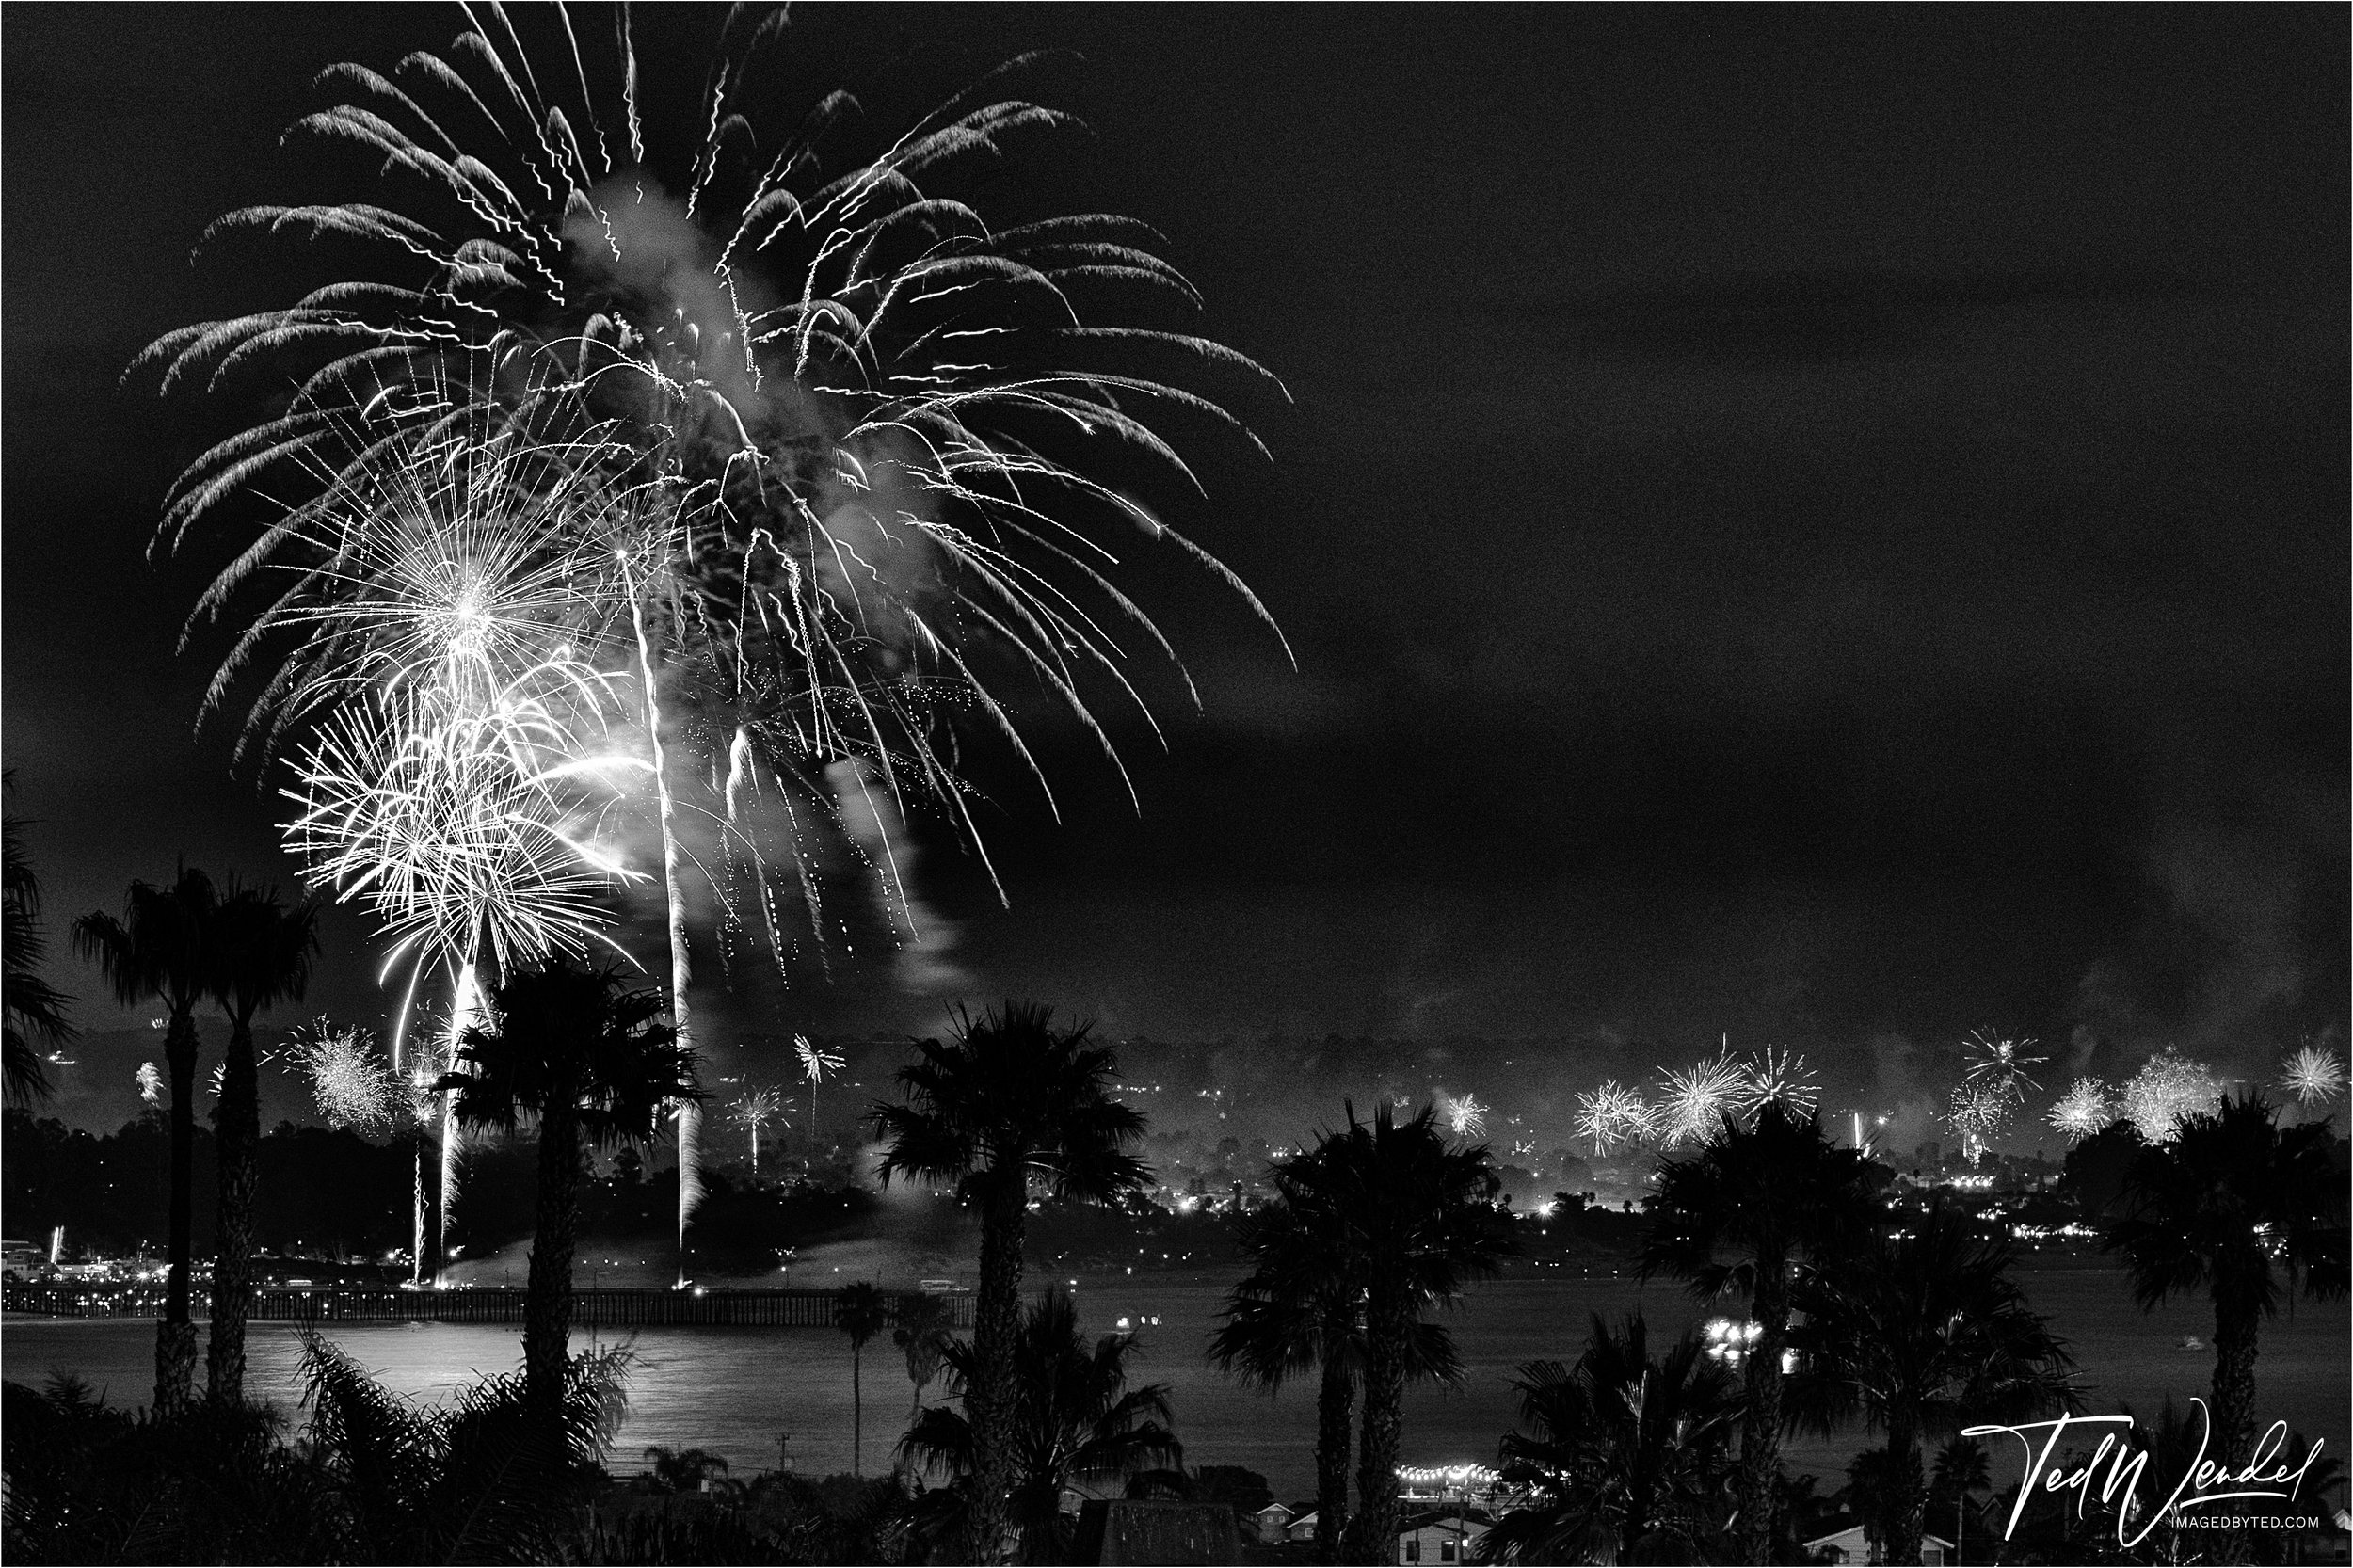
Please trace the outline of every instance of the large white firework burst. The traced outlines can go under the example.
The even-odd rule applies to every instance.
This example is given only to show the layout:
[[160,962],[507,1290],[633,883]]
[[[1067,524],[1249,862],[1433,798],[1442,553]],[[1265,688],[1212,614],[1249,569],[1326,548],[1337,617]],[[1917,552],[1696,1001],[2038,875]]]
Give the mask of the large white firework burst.
[[1717,1058],[1662,1073],[1657,1103],[1662,1139],[1669,1146],[1708,1140],[1720,1131],[1727,1116],[1737,1112],[1744,1102],[1748,1078],[1742,1067],[1724,1053]]
[[1742,1111],[1752,1116],[1768,1105],[1778,1105],[1801,1120],[1812,1116],[1818,1098],[1818,1086],[1803,1056],[1784,1048],[1769,1047],[1752,1055],[1743,1065],[1739,1100]]
[[1579,1135],[1593,1139],[1596,1157],[1619,1146],[1637,1144],[1654,1134],[1657,1126],[1652,1109],[1637,1089],[1618,1084],[1615,1080],[1604,1080],[1593,1092],[1576,1096],[1577,1112],[1575,1124]]
[[1441,1093],[1436,1098],[1436,1108],[1441,1118],[1446,1121],[1451,1132],[1458,1137],[1475,1138],[1482,1135],[1486,1128],[1489,1108],[1479,1101],[1474,1093],[1466,1092],[1458,1097]]
[[2294,1095],[2302,1106],[2331,1104],[2345,1094],[2347,1080],[2345,1063],[2332,1051],[2320,1046],[2305,1046],[2282,1061],[2278,1088]]
[[2046,1119],[2051,1126],[2067,1135],[2071,1143],[2078,1143],[2100,1132],[2117,1119],[2118,1111],[2106,1084],[2097,1077],[2081,1077],[2054,1104]]
[[2170,1047],[2150,1058],[2120,1092],[2120,1111],[2146,1141],[2153,1144],[2169,1142],[2177,1135],[2181,1123],[2189,1116],[2211,1111],[2222,1095],[2222,1086],[2204,1064],[2181,1058]]

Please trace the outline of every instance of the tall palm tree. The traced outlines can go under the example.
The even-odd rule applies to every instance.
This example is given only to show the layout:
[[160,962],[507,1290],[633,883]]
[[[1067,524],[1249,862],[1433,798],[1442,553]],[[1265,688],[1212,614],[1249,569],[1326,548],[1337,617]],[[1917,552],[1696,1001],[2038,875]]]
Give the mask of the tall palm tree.
[[1730,1446],[1740,1404],[1740,1388],[1729,1371],[1707,1358],[1695,1333],[1687,1333],[1659,1357],[1650,1354],[1644,1318],[1629,1314],[1615,1330],[1595,1313],[1586,1349],[1573,1368],[1548,1360],[1524,1364],[1516,1380],[1523,1431],[1506,1433],[1499,1444],[1504,1480],[1532,1492],[1534,1501],[1505,1515],[1481,1543],[1487,1561],[1699,1562],[1721,1532],[1732,1464]]
[[1956,1432],[1966,1420],[2007,1421],[2080,1405],[2071,1376],[2073,1361],[2011,1277],[2015,1250],[1967,1214],[1940,1201],[1893,1237],[1879,1233],[1826,1257],[1817,1272],[1799,1282],[1792,1302],[1805,1319],[1789,1336],[1800,1359],[1791,1397],[1793,1414],[1819,1432],[1859,1416],[1886,1438],[1882,1530],[1889,1562],[1916,1562],[1924,1527],[1923,1439]]
[[904,1295],[899,1299],[892,1334],[893,1343],[903,1353],[913,1390],[910,1422],[921,1412],[923,1390],[940,1371],[949,1336],[949,1311],[938,1297],[927,1294]]
[[[1011,1452],[1008,1521],[1019,1531],[1020,1560],[1028,1563],[1066,1560],[1061,1530],[1060,1497],[1073,1482],[1108,1480],[1182,1462],[1182,1447],[1170,1429],[1171,1414],[1164,1383],[1129,1388],[1128,1362],[1135,1344],[1130,1335],[1103,1336],[1090,1349],[1079,1332],[1074,1304],[1060,1289],[1051,1288],[1025,1319],[1011,1348],[1012,1398],[1003,1408]],[[900,1452],[913,1465],[945,1470],[960,1478],[959,1496],[966,1512],[977,1512],[979,1494],[977,1429],[968,1415],[980,1370],[975,1344],[958,1339],[946,1346],[946,1362],[967,1409],[935,1406],[923,1411],[904,1437]]]
[[[1316,1540],[1319,1560],[1337,1563],[1348,1514],[1347,1487],[1353,1447],[1351,1426],[1356,1388],[1368,1363],[1364,1305],[1369,1289],[1356,1257],[1338,1242],[1338,1230],[1317,1220],[1311,1181],[1302,1180],[1302,1163],[1312,1159],[1312,1152],[1291,1157],[1272,1168],[1278,1198],[1237,1221],[1236,1238],[1257,1263],[1252,1274],[1235,1286],[1208,1352],[1212,1366],[1276,1393],[1293,1375],[1319,1369]],[[1417,1322],[1410,1348],[1409,1376],[1459,1384],[1463,1371],[1448,1331],[1438,1323]]]
[[74,925],[75,951],[99,966],[117,999],[125,1008],[160,999],[168,1010],[166,1053],[171,1089],[166,1305],[157,1330],[155,1407],[157,1415],[176,1415],[188,1401],[193,1382],[196,1338],[190,1313],[189,1260],[191,1239],[193,1100],[199,1043],[194,1012],[206,996],[212,974],[211,946],[219,901],[213,882],[200,871],[184,866],[168,888],[135,881],[128,890],[122,917],[87,913]]
[[1791,1286],[1795,1272],[1860,1230],[1867,1192],[1866,1162],[1858,1152],[1834,1146],[1811,1116],[1801,1117],[1780,1102],[1767,1102],[1746,1125],[1727,1117],[1717,1136],[1689,1160],[1662,1160],[1657,1189],[1647,1205],[1655,1224],[1639,1259],[1643,1280],[1663,1272],[1688,1281],[1693,1295],[1705,1303],[1736,1289],[1747,1296],[1759,1334],[1743,1368],[1745,1386],[1736,1524],[1742,1561],[1763,1564],[1772,1549],[1781,1429],[1783,1360],[1788,1338]]
[[666,1001],[657,989],[628,991],[619,968],[588,969],[558,956],[535,968],[511,973],[488,995],[487,1017],[466,1029],[457,1048],[457,1067],[435,1087],[456,1091],[455,1112],[463,1123],[511,1129],[529,1119],[538,1134],[536,1206],[525,1304],[524,1349],[526,1399],[542,1433],[559,1433],[566,1382],[578,1193],[586,1149],[651,1139],[667,1107],[698,1096],[692,1052],[664,1020]]
[[[1495,1203],[1501,1182],[1486,1146],[1454,1146],[1439,1130],[1428,1105],[1401,1125],[1385,1104],[1368,1124],[1349,1106],[1345,1128],[1328,1134],[1275,1178],[1280,1202],[1296,1208],[1347,1260],[1348,1275],[1362,1281],[1363,1398],[1357,1457],[1358,1503],[1343,1541],[1351,1560],[1389,1561],[1397,1532],[1396,1468],[1401,1443],[1403,1388],[1413,1368],[1421,1314],[1429,1305],[1451,1304],[1470,1280],[1491,1274],[1513,1247],[1503,1214]],[[1309,1280],[1280,1272],[1268,1281],[1283,1295],[1306,1291]]]
[[889,1308],[880,1289],[869,1281],[856,1281],[836,1292],[834,1322],[851,1342],[853,1352],[854,1434],[854,1475],[862,1477],[862,1396],[861,1374],[863,1347],[889,1324]]
[[2249,1462],[2253,1442],[2254,1375],[2259,1325],[2301,1281],[2307,1296],[2340,1300],[2347,1294],[2347,1198],[2344,1172],[2332,1160],[2330,1132],[2320,1123],[2280,1128],[2273,1107],[2252,1092],[2184,1120],[2174,1140],[2143,1147],[2129,1166],[2118,1218],[2105,1228],[2103,1249],[2122,1254],[2137,1300],[2146,1312],[2173,1296],[2204,1290],[2214,1306],[2216,1360],[2211,1390],[2215,1457],[2234,1466]]
[[207,1371],[209,1394],[216,1400],[242,1400],[247,1316],[251,1299],[254,1210],[259,1163],[258,1075],[253,1032],[255,1014],[284,1001],[299,1000],[307,989],[318,946],[316,904],[307,901],[288,908],[271,888],[240,888],[232,877],[216,917],[209,991],[230,1018],[232,1030],[214,1112],[218,1201]]
[[1952,1500],[1955,1531],[1953,1556],[1955,1561],[1965,1561],[1966,1521],[1972,1510],[1972,1498],[1991,1492],[1993,1483],[1990,1457],[1980,1440],[1956,1434],[1947,1438],[1940,1450],[1933,1469],[1932,1489],[1936,1496]]
[[[5,873],[0,891],[0,1013],[5,1015],[5,1093],[9,1101],[44,1102],[53,1093],[36,1042],[56,1046],[70,1040],[75,1032],[65,1016],[65,1004],[71,1000],[40,974],[46,954],[46,939],[40,928],[40,886],[25,850],[21,819],[9,814],[0,825],[0,844],[4,844]],[[13,790],[12,769],[5,776],[7,788]]]
[[872,1125],[889,1144],[880,1167],[883,1178],[950,1184],[979,1211],[982,1230],[979,1287],[965,1402],[972,1437],[973,1484],[966,1544],[974,1561],[994,1561],[1000,1556],[1015,1477],[1014,1380],[1027,1207],[1033,1188],[1059,1197],[1108,1203],[1144,1185],[1150,1172],[1128,1151],[1144,1135],[1144,1118],[1112,1096],[1115,1053],[1089,1043],[1089,1025],[1059,1030],[1044,1005],[1010,1001],[976,1020],[960,1008],[952,1038],[919,1043],[920,1059],[898,1075],[907,1104],[876,1106]]

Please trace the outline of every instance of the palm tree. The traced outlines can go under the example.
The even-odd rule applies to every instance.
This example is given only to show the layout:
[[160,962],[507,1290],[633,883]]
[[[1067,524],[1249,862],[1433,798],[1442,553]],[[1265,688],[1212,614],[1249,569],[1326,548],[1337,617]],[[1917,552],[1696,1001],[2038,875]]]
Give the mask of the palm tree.
[[1504,1434],[1499,1446],[1503,1479],[1534,1494],[1534,1502],[1506,1514],[1481,1543],[1486,1560],[1502,1561],[1699,1562],[1721,1531],[1732,1464],[1729,1448],[1741,1401],[1732,1373],[1707,1357],[1695,1333],[1687,1333],[1659,1358],[1649,1354],[1645,1319],[1629,1314],[1615,1331],[1595,1313],[1586,1350],[1572,1368],[1555,1361],[1532,1361],[1518,1368],[1522,1431]]
[[[1369,1286],[1357,1270],[1358,1259],[1336,1243],[1337,1230],[1317,1222],[1308,1183],[1301,1180],[1304,1153],[1274,1165],[1273,1173],[1278,1199],[1239,1219],[1236,1238],[1257,1261],[1255,1272],[1234,1287],[1208,1352],[1214,1367],[1276,1393],[1291,1376],[1319,1368],[1316,1538],[1320,1561],[1337,1562],[1348,1516],[1347,1487],[1352,1448],[1351,1421],[1356,1387],[1368,1362],[1364,1307]],[[1459,1384],[1463,1372],[1449,1332],[1437,1323],[1417,1322],[1410,1349],[1409,1376]]]
[[458,1067],[435,1086],[456,1092],[455,1112],[463,1123],[511,1129],[527,1118],[536,1122],[538,1138],[536,1211],[525,1301],[524,1350],[526,1399],[543,1433],[559,1433],[567,1371],[578,1191],[586,1149],[653,1138],[667,1106],[697,1096],[692,1052],[664,1021],[665,1000],[658,990],[627,991],[618,968],[591,971],[558,956],[536,968],[512,973],[489,994],[487,1018],[466,1029],[456,1050]]
[[[1663,1272],[1688,1281],[1693,1295],[1705,1303],[1735,1289],[1747,1294],[1759,1335],[1744,1364],[1745,1389],[1737,1522],[1742,1561],[1768,1561],[1774,1537],[1774,1488],[1779,1468],[1783,1357],[1787,1344],[1792,1273],[1858,1230],[1866,1193],[1866,1162],[1858,1152],[1833,1146],[1812,1117],[1801,1118],[1780,1102],[1768,1102],[1744,1125],[1727,1118],[1716,1138],[1687,1161],[1662,1160],[1657,1190],[1647,1204],[1655,1224],[1640,1256],[1640,1275],[1645,1280]],[[1741,1255],[1737,1263],[1719,1260],[1724,1251]]]
[[98,911],[80,917],[73,927],[75,951],[100,967],[118,1000],[127,1008],[160,998],[169,1014],[165,1051],[171,1087],[167,1294],[164,1316],[157,1326],[155,1410],[161,1416],[176,1414],[186,1404],[192,1387],[196,1339],[190,1314],[189,1261],[191,1238],[193,1099],[199,1042],[194,1011],[206,995],[212,973],[211,947],[218,900],[214,885],[202,872],[184,866],[167,888],[135,881],[128,890],[121,919]]
[[863,1348],[889,1323],[889,1309],[881,1290],[872,1283],[858,1280],[836,1292],[834,1323],[849,1338],[853,1351],[854,1435],[854,1475],[862,1477],[862,1399],[861,1371]]
[[207,1369],[210,1397],[233,1403],[241,1400],[245,1362],[245,1331],[252,1287],[251,1260],[259,1157],[258,1079],[252,1023],[256,1013],[283,1001],[299,1000],[307,988],[318,945],[316,904],[283,905],[274,888],[240,888],[232,878],[216,917],[210,991],[229,1017],[232,1028],[215,1112],[218,1206]]
[[908,1104],[876,1106],[872,1117],[878,1135],[890,1141],[880,1168],[885,1182],[896,1176],[935,1184],[953,1182],[961,1199],[979,1208],[982,1230],[979,1288],[965,1400],[972,1434],[973,1492],[967,1544],[974,1561],[995,1561],[1000,1553],[1014,1476],[1014,1345],[1020,1329],[1019,1298],[1027,1208],[1032,1187],[1059,1197],[1108,1203],[1144,1185],[1150,1172],[1127,1151],[1144,1135],[1144,1117],[1111,1096],[1115,1053],[1089,1043],[1089,1025],[1058,1030],[1047,1006],[1011,1001],[975,1020],[960,1008],[951,1040],[920,1042],[920,1059],[898,1075]]
[[[5,1080],[7,1099],[22,1102],[43,1102],[53,1094],[36,1042],[60,1046],[74,1035],[63,1010],[70,1000],[40,976],[47,943],[40,928],[40,886],[24,848],[22,821],[10,814],[0,824],[0,844],[4,844],[5,878],[0,884],[0,1012],[5,1014]],[[5,776],[7,788],[13,790],[12,769]]]
[[2323,1124],[2279,1128],[2273,1107],[2252,1092],[2184,1120],[2174,1140],[2142,1148],[2129,1166],[2118,1219],[2106,1227],[2103,1249],[2122,1254],[2137,1302],[2146,1312],[2174,1296],[2204,1289],[2214,1306],[2216,1360],[2211,1390],[2216,1458],[2234,1466],[2248,1463],[2253,1442],[2254,1370],[2260,1320],[2275,1314],[2282,1295],[2293,1295],[2299,1272],[2308,1297],[2341,1300],[2347,1292],[2347,1198],[2344,1174],[2331,1158],[2332,1137]]
[[1822,1432],[1859,1416],[1886,1438],[1887,1470],[1882,1477],[1886,1560],[1916,1562],[1924,1528],[1923,1438],[1954,1432],[1967,1420],[2007,1421],[2078,1406],[2070,1356],[2010,1276],[2016,1255],[2007,1240],[1987,1232],[1973,1217],[1940,1201],[1893,1237],[1876,1234],[1828,1258],[1794,1290],[1793,1304],[1806,1318],[1789,1336],[1801,1361],[1790,1400],[1797,1416]]
[[[1446,1142],[1428,1105],[1401,1125],[1385,1104],[1367,1124],[1349,1106],[1347,1125],[1277,1174],[1278,1202],[1293,1207],[1346,1261],[1347,1276],[1362,1282],[1363,1401],[1358,1449],[1358,1505],[1344,1540],[1350,1560],[1385,1561],[1393,1555],[1397,1515],[1395,1474],[1402,1435],[1402,1394],[1414,1366],[1421,1315],[1426,1306],[1451,1303],[1471,1279],[1491,1274],[1513,1248],[1505,1219],[1494,1202],[1501,1184],[1485,1145],[1456,1147]],[[1267,1282],[1282,1296],[1310,1291],[1314,1252],[1302,1249],[1299,1272],[1280,1271]]]
[[892,1334],[893,1343],[904,1355],[907,1373],[914,1389],[909,1420],[920,1414],[923,1390],[942,1368],[950,1318],[946,1307],[938,1297],[927,1294],[904,1295],[899,1299]]
[[[1009,1470],[1010,1521],[1019,1533],[1021,1561],[1062,1561],[1060,1497],[1072,1483],[1108,1480],[1182,1462],[1182,1446],[1171,1432],[1166,1384],[1129,1388],[1128,1363],[1134,1342],[1129,1335],[1104,1336],[1090,1349],[1079,1332],[1074,1304],[1053,1288],[1027,1316],[1011,1348],[1012,1398],[1003,1410],[1013,1463]],[[966,1512],[978,1512],[977,1432],[968,1413],[980,1370],[975,1344],[959,1340],[948,1343],[945,1359],[967,1409],[934,1406],[922,1411],[901,1444],[901,1454],[912,1466],[941,1469],[960,1478],[958,1492]]]
[[1991,1493],[1993,1483],[1989,1455],[1979,1440],[1956,1434],[1947,1438],[1939,1452],[1933,1470],[1933,1493],[1952,1500],[1955,1529],[1953,1560],[1965,1561],[1965,1527],[1975,1496]]

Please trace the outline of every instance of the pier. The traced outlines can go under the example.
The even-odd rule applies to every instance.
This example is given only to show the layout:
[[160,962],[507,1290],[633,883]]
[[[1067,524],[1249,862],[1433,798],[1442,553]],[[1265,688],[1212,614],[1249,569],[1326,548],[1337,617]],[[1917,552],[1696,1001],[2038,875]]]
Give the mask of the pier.
[[[736,1326],[832,1329],[838,1294],[835,1290],[709,1288],[583,1288],[572,1292],[571,1324],[575,1327]],[[331,1322],[409,1321],[520,1325],[526,1292],[519,1288],[468,1288],[415,1290],[382,1287],[266,1287],[256,1288],[248,1318],[260,1321]],[[9,1313],[74,1318],[154,1318],[162,1313],[165,1296],[160,1285],[94,1286],[10,1282],[0,1292],[0,1306]],[[928,1297],[942,1304],[951,1328],[970,1329],[974,1297],[969,1292],[949,1292]],[[917,1293],[898,1290],[885,1296],[894,1323],[902,1301]],[[199,1319],[209,1315],[205,1290],[198,1290],[190,1311]]]

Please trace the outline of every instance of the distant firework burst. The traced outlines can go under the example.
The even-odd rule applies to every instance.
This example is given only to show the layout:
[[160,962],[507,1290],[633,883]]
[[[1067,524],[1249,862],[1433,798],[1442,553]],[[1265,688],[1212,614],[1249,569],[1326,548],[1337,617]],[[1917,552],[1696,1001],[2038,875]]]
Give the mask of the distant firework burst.
[[2223,1093],[2222,1086],[2204,1064],[2180,1058],[2170,1048],[2150,1058],[2134,1077],[2123,1085],[2120,1096],[2121,1116],[2132,1123],[2144,1140],[2153,1144],[2172,1141],[2185,1117],[2212,1111]]
[[1705,1141],[1720,1131],[1725,1117],[1740,1111],[1749,1079],[1744,1070],[1726,1054],[1714,1059],[1663,1074],[1657,1106],[1663,1141],[1669,1145]]
[[1438,1098],[1439,1114],[1445,1119],[1453,1134],[1459,1137],[1475,1138],[1484,1134],[1489,1108],[1481,1103],[1473,1093],[1466,1093],[1459,1097],[1442,1095]]
[[1812,1117],[1818,1098],[1818,1086],[1808,1067],[1805,1058],[1784,1048],[1768,1047],[1744,1063],[1739,1098],[1742,1110],[1752,1116],[1769,1105],[1777,1105],[1801,1119]]
[[1654,1112],[1638,1090],[1618,1084],[1615,1080],[1605,1080],[1594,1092],[1577,1096],[1577,1116],[1575,1124],[1579,1135],[1593,1140],[1596,1157],[1617,1147],[1637,1144],[1654,1134],[1657,1125]]
[[1980,1161],[1990,1144],[2006,1123],[2011,1107],[2008,1090],[1982,1083],[1963,1083],[1951,1093],[1947,1120],[1954,1132],[1962,1142],[1964,1157],[1973,1167]]
[[135,1080],[141,1101],[152,1108],[162,1105],[165,1084],[164,1077],[153,1061],[141,1062],[135,1074]]
[[2046,1118],[2049,1124],[2066,1135],[2072,1144],[2098,1134],[2117,1119],[2118,1110],[2107,1087],[2099,1078],[2084,1077],[2079,1079],[2058,1098]]
[[2025,1069],[2048,1061],[2046,1056],[2028,1054],[2036,1043],[2033,1039],[2016,1040],[1995,1037],[1990,1031],[1974,1031],[1964,1046],[1968,1080],[2011,1098],[2024,1101],[2025,1090],[2041,1087]]
[[335,1028],[322,1019],[305,1035],[297,1036],[283,1054],[288,1065],[307,1080],[318,1109],[331,1127],[367,1133],[388,1133],[411,1108],[411,1085],[376,1048],[373,1037],[354,1027]]
[[2302,1106],[2330,1105],[2346,1093],[2347,1076],[2345,1064],[2333,1051],[2315,1046],[2306,1046],[2283,1061],[2277,1087],[2294,1095]]

